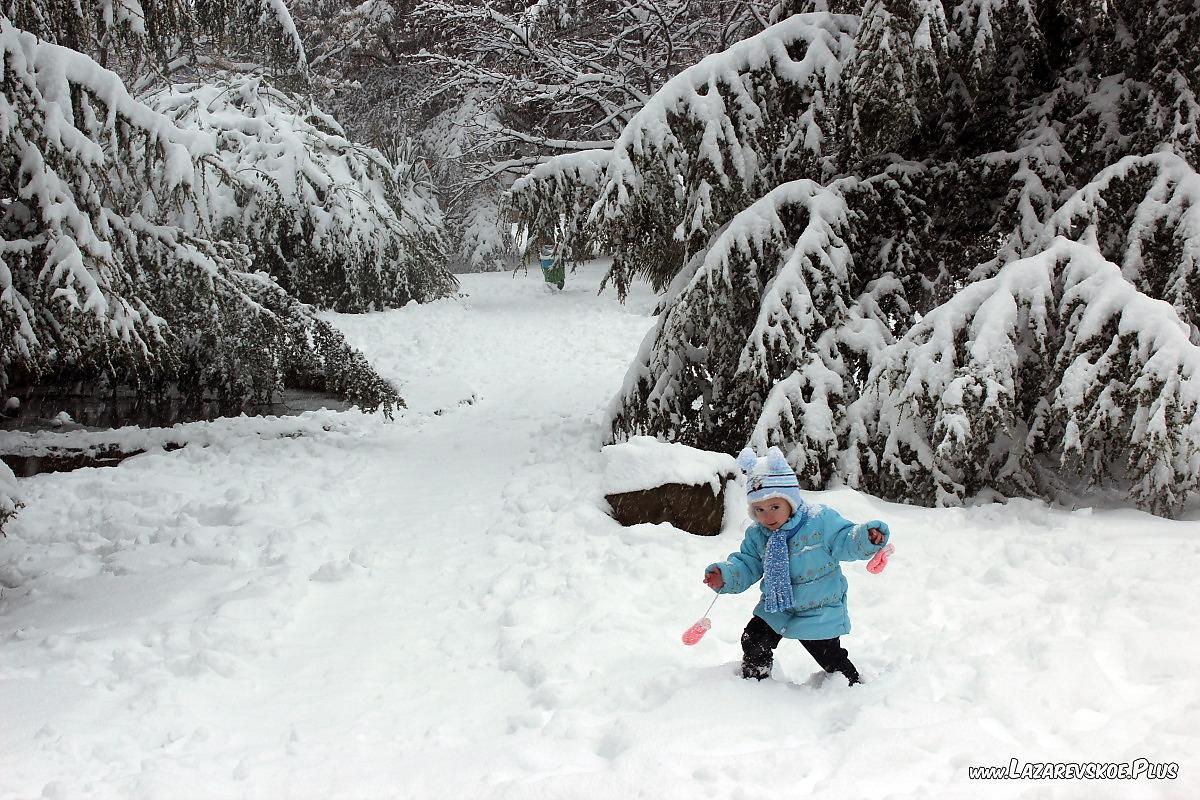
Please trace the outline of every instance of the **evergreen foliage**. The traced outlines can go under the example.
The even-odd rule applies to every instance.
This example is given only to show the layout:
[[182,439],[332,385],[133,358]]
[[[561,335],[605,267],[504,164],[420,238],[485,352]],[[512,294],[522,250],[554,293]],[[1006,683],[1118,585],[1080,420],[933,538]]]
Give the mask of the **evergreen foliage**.
[[280,0],[199,0],[190,3],[179,0],[70,0],[1,0],[0,12],[16,27],[42,39],[91,56],[103,66],[129,76],[163,79],[180,70],[211,66],[268,67],[279,73],[305,77],[307,67],[304,48],[287,6]]
[[[703,248],[714,231],[768,189],[809,172],[824,174],[833,168],[826,161],[825,142],[836,135],[836,116],[827,87],[838,79],[841,61],[850,55],[857,19],[827,16],[789,18],[763,33],[704,60],[667,82],[623,131],[612,149],[593,206],[561,202],[573,193],[562,186],[577,168],[578,156],[552,160],[513,188],[513,204],[527,219],[546,205],[574,221],[567,229],[589,238],[596,229],[615,259],[610,276],[622,297],[633,275],[643,274],[661,291],[677,274],[689,255]],[[571,251],[586,252],[591,245],[568,239]],[[588,198],[585,190],[575,200]]]
[[440,212],[425,175],[412,159],[398,161],[347,139],[339,125],[307,99],[309,69],[299,35],[286,6],[277,0],[214,0],[201,3],[9,0],[0,17],[0,62],[3,66],[0,147],[6,164],[0,207],[0,388],[43,382],[132,387],[146,399],[209,397],[232,405],[275,400],[285,383],[328,389],[370,410],[403,405],[396,393],[309,305],[356,312],[445,296],[457,287],[446,267]]
[[421,302],[452,294],[457,285],[446,269],[441,216],[428,179],[418,164],[393,164],[378,151],[347,140],[338,123],[302,99],[273,88],[260,78],[244,76],[200,84],[175,84],[148,98],[148,103],[184,129],[200,131],[215,138],[216,155],[205,176],[210,217],[220,235],[249,242],[254,267],[272,275],[283,288],[304,302],[346,313],[399,307],[413,300]]
[[580,171],[577,155],[546,163],[514,186],[513,206],[532,227],[565,215],[574,253],[602,247],[615,255],[610,278],[621,295],[638,274],[666,292],[658,325],[648,336],[612,409],[613,438],[645,433],[717,451],[778,444],[811,489],[842,481],[887,497],[929,504],[959,503],[990,492],[1064,498],[1088,487],[1120,489],[1141,507],[1167,515],[1178,512],[1200,483],[1200,329],[1197,325],[1200,158],[1200,60],[1189,43],[1200,34],[1200,7],[1192,0],[1117,5],[1099,0],[872,0],[859,4],[800,1],[780,4],[770,28],[688,68],[663,86],[630,121],[612,149],[589,156],[603,174]]
[[212,139],[178,127],[128,94],[120,78],[81,53],[41,41],[0,18],[0,55],[4,63],[3,104],[0,108],[0,154],[18,168],[5,172],[0,247],[0,388],[46,380],[133,386],[150,399],[177,391],[194,398],[204,392],[226,402],[269,401],[278,393],[289,370],[297,370],[369,408],[389,409],[401,403],[394,390],[371,373],[342,338],[261,272],[254,272],[246,245],[211,235],[203,175],[196,168],[216,154]]

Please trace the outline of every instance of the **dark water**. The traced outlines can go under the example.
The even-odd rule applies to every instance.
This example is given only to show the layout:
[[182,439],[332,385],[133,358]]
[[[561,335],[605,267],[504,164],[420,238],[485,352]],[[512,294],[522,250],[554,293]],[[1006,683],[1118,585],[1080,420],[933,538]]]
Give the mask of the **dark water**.
[[[9,396],[19,398],[19,407],[12,408],[0,403],[4,413],[0,420],[0,458],[20,478],[47,472],[69,471],[81,468],[115,466],[125,459],[143,451],[122,451],[116,446],[81,449],[55,448],[44,453],[19,455],[4,451],[3,431],[37,432],[43,431],[101,430],[127,426],[150,427],[169,427],[177,423],[208,421],[229,416],[286,416],[319,409],[346,410],[351,406],[342,400],[322,393],[299,390],[286,390],[278,403],[242,406],[177,398],[165,403],[149,404],[131,394],[102,397],[34,389],[10,391]],[[60,415],[65,412],[70,420],[64,420]],[[176,449],[179,445],[168,445],[166,449]]]
[[[0,454],[0,458],[13,472],[16,477],[21,478],[52,472],[66,472],[78,469],[116,466],[125,459],[146,452],[142,450],[123,451],[114,446],[94,452],[82,450],[73,451],[65,450],[29,455]],[[183,445],[167,444],[163,449],[167,451],[180,449]]]
[[[4,407],[0,424],[0,431],[17,431],[102,429],[132,426],[150,428],[171,426],[178,423],[205,421],[244,414],[250,416],[276,416],[293,415],[316,409],[347,410],[351,405],[331,395],[301,390],[285,390],[280,402],[255,405],[231,405],[209,400],[174,398],[161,403],[151,404],[131,394],[100,397],[95,395],[71,394],[40,389],[9,391],[9,397],[15,397],[21,402],[17,409]],[[64,411],[70,417],[69,421],[59,418]]]

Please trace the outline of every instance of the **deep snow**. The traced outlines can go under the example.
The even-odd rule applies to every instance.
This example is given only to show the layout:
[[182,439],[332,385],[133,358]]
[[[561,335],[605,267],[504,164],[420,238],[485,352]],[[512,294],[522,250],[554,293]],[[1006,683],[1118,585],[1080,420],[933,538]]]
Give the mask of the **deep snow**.
[[[868,684],[852,688],[815,677],[816,667],[796,643],[782,643],[773,679],[752,685],[737,678],[738,638],[758,593],[720,598],[709,634],[693,649],[678,640],[711,599],[700,573],[740,544],[741,523],[714,538],[692,537],[664,525],[620,528],[602,511],[604,414],[652,318],[653,297],[640,285],[625,307],[595,293],[602,267],[588,264],[559,295],[546,293],[538,273],[461,276],[466,297],[335,321],[384,373],[400,382],[410,408],[392,423],[354,413],[315,412],[299,438],[260,438],[245,419],[216,423],[220,433],[176,452],[148,452],[115,468],[38,476],[22,481],[28,505],[0,542],[0,798],[775,798],[1196,797],[1200,791],[1200,619],[1191,606],[1200,558],[1200,523],[1168,521],[1130,510],[1064,512],[1031,500],[944,511],[898,506],[847,489],[813,494],[851,519],[879,517],[890,522],[898,552],[881,576],[847,564],[854,632],[844,640]],[[1180,764],[1176,781],[969,781],[966,767],[1024,761],[1128,761],[1141,756]]]

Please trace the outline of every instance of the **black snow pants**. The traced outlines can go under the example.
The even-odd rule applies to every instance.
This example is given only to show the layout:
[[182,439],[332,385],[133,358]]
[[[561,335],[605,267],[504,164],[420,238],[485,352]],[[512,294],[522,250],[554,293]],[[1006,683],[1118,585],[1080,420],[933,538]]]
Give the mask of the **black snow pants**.
[[[782,639],[766,622],[756,615],[748,623],[741,637],[743,653],[742,673],[744,678],[765,679],[770,675],[774,651]],[[848,653],[840,644],[840,636],[831,639],[815,640],[800,640],[800,642],[821,668],[828,673],[839,672],[847,678],[850,686],[861,681],[858,671],[848,658]]]

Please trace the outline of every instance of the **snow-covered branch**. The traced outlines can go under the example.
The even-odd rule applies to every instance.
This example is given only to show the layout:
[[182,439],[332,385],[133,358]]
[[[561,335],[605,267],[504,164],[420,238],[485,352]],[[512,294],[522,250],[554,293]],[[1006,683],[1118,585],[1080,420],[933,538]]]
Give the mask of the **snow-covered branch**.
[[206,176],[208,213],[214,226],[250,244],[255,267],[266,271],[301,300],[323,307],[352,312],[400,306],[412,300],[423,302],[451,293],[457,285],[446,270],[441,214],[430,187],[419,179],[417,165],[393,164],[376,150],[348,141],[336,123],[299,99],[280,92],[259,78],[239,78],[220,83],[177,85],[152,97],[152,105],[181,126],[212,137],[217,146]]
[[220,237],[207,200],[221,144],[211,131],[188,131],[129,95],[119,77],[81,53],[39,40],[0,17],[0,60],[4,65],[0,111],[0,155],[18,168],[7,174],[0,206],[0,342],[0,386],[60,379],[131,386],[152,398],[176,391],[197,399],[203,392],[231,402],[271,398],[291,375],[310,383],[319,382],[369,408],[393,408],[400,399],[337,334],[262,273],[254,272],[244,239]]
[[1044,251],[1004,266],[994,278],[971,284],[923,319],[877,361],[868,395],[855,411],[873,430],[879,462],[878,484],[887,494],[935,504],[958,503],[988,487],[1019,493],[1052,493],[1063,486],[1055,472],[1064,469],[1092,485],[1125,487],[1133,501],[1158,514],[1173,514],[1200,483],[1200,347],[1189,341],[1187,328],[1168,304],[1142,294],[1123,276],[1120,268],[1087,246],[1058,237]]
[[[692,254],[701,251],[711,234],[766,189],[791,175],[819,174],[824,142],[832,135],[834,109],[826,104],[831,86],[836,86],[858,22],[854,17],[807,15],[790,18],[724,51],[708,57],[671,79],[631,120],[615,143],[590,221],[605,246],[617,255],[610,276],[622,296],[633,274],[646,274],[660,288],[665,287]],[[537,213],[575,215],[574,207],[550,205]],[[514,195],[534,190],[538,177],[514,187]],[[546,200],[567,199],[565,193],[542,192]],[[526,209],[536,204],[522,201]]]
[[[1121,490],[1144,509],[1174,515],[1196,490],[1200,465],[1197,396],[1200,237],[1195,50],[1182,42],[1200,26],[1193,3],[1163,0],[1135,7],[1088,0],[1075,4],[964,0],[951,7],[923,0],[868,0],[859,17],[817,12],[830,2],[784,2],[771,28],[677,75],[631,120],[614,147],[586,232],[612,249],[618,291],[637,273],[667,289],[659,324],[644,344],[613,410],[613,438],[644,433],[732,453],[748,442],[780,445],[810,487],[841,480],[885,496],[925,503],[957,503],[991,492],[1057,497],[1096,486]],[[518,184],[528,217],[566,211],[570,185],[542,186],[571,176],[545,170]]]

